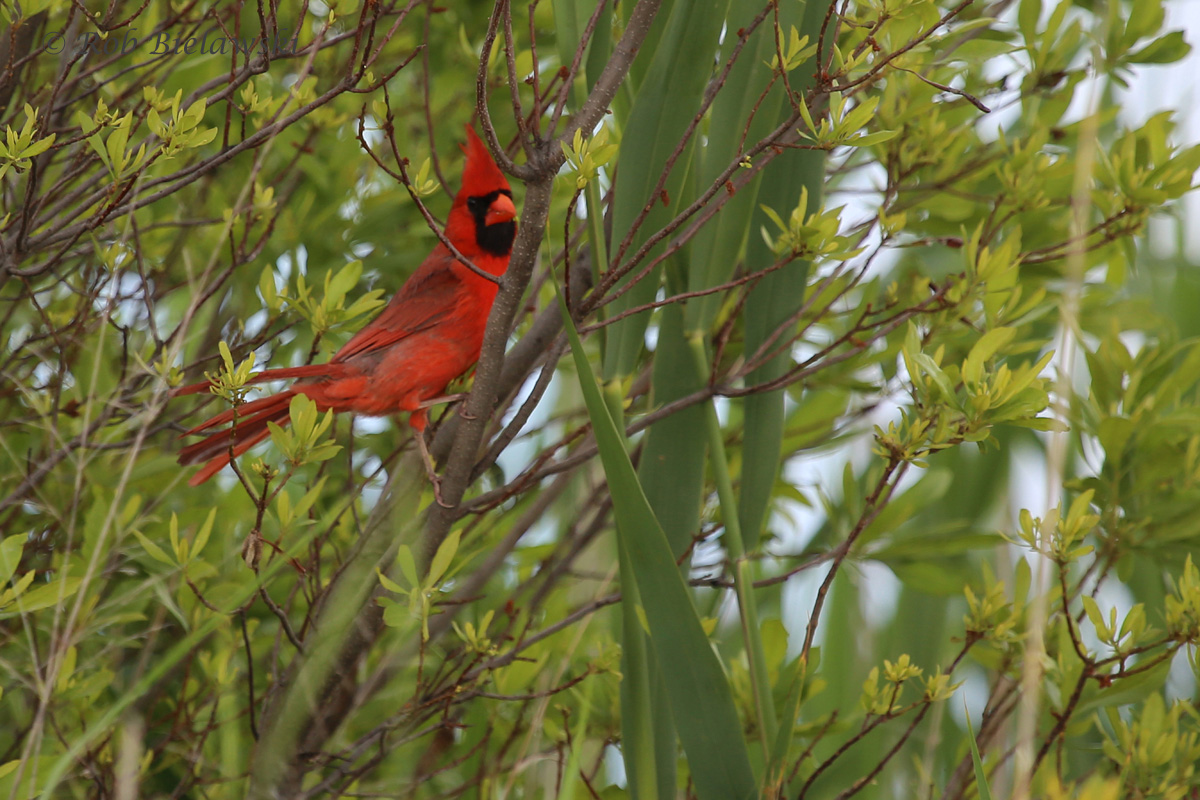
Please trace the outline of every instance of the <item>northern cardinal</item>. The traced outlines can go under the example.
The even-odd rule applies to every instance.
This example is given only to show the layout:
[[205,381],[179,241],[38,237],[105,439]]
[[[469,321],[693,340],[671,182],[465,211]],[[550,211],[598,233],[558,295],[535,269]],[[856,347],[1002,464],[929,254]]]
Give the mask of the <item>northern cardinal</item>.
[[[269,435],[267,422],[288,423],[290,399],[300,392],[312,399],[320,410],[347,411],[375,417],[406,411],[436,493],[438,484],[423,438],[428,407],[440,401],[447,385],[479,359],[487,319],[499,286],[462,265],[445,245],[440,242],[384,309],[342,347],[328,363],[266,370],[251,377],[249,383],[290,378],[301,378],[289,389],[225,411],[183,434],[187,437],[227,423],[234,423],[181,450],[179,464],[208,463],[188,481],[193,487],[206,481],[230,462]],[[506,271],[516,231],[516,211],[509,184],[472,128],[468,125],[462,186],[455,198],[445,226],[445,236],[460,253],[485,272],[499,277]],[[173,396],[202,392],[210,387],[208,381],[176,389]]]

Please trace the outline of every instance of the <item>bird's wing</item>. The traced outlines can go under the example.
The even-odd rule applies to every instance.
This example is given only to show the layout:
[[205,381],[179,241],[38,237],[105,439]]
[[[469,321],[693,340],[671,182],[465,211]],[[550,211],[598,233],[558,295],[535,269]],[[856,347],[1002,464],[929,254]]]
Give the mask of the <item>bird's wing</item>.
[[356,334],[336,353],[330,362],[342,362],[354,357],[384,349],[408,337],[429,329],[441,323],[454,312],[463,288],[463,282],[450,266],[450,253],[441,253],[443,249],[440,245],[406,283],[381,313]]

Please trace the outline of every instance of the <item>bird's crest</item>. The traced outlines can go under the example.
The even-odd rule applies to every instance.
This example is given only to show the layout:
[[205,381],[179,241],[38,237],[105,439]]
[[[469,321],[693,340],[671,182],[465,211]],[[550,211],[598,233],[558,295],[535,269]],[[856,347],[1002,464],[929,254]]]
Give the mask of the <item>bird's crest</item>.
[[462,192],[470,196],[484,195],[492,191],[510,188],[504,175],[494,161],[487,147],[475,132],[470,123],[466,127],[467,141],[461,146],[467,157],[462,180]]

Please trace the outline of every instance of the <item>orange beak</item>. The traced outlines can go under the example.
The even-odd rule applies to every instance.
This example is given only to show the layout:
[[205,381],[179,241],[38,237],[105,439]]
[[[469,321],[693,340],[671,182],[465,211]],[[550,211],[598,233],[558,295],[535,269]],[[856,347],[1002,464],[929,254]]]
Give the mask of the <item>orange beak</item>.
[[501,194],[490,204],[485,219],[485,224],[489,225],[506,222],[513,220],[517,215],[514,203],[512,199],[506,195]]

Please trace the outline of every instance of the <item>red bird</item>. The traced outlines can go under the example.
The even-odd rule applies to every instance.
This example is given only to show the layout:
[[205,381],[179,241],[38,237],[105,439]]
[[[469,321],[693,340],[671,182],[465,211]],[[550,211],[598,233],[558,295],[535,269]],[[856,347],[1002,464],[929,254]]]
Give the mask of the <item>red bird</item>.
[[[447,386],[479,359],[487,319],[499,286],[466,267],[440,242],[382,312],[347,342],[326,364],[267,370],[250,377],[250,383],[287,378],[302,378],[291,388],[223,412],[183,434],[197,434],[223,424],[234,423],[181,450],[179,464],[208,463],[188,481],[193,487],[206,481],[230,462],[269,435],[267,423],[287,424],[291,397],[302,392],[321,409],[375,416],[411,411],[409,420],[437,493],[437,481],[423,441],[428,407],[441,400]],[[459,252],[482,270],[499,277],[506,271],[516,231],[516,211],[509,184],[472,128],[468,126],[462,187],[454,199],[444,234]],[[205,382],[175,389],[174,395],[199,393],[211,385]]]

